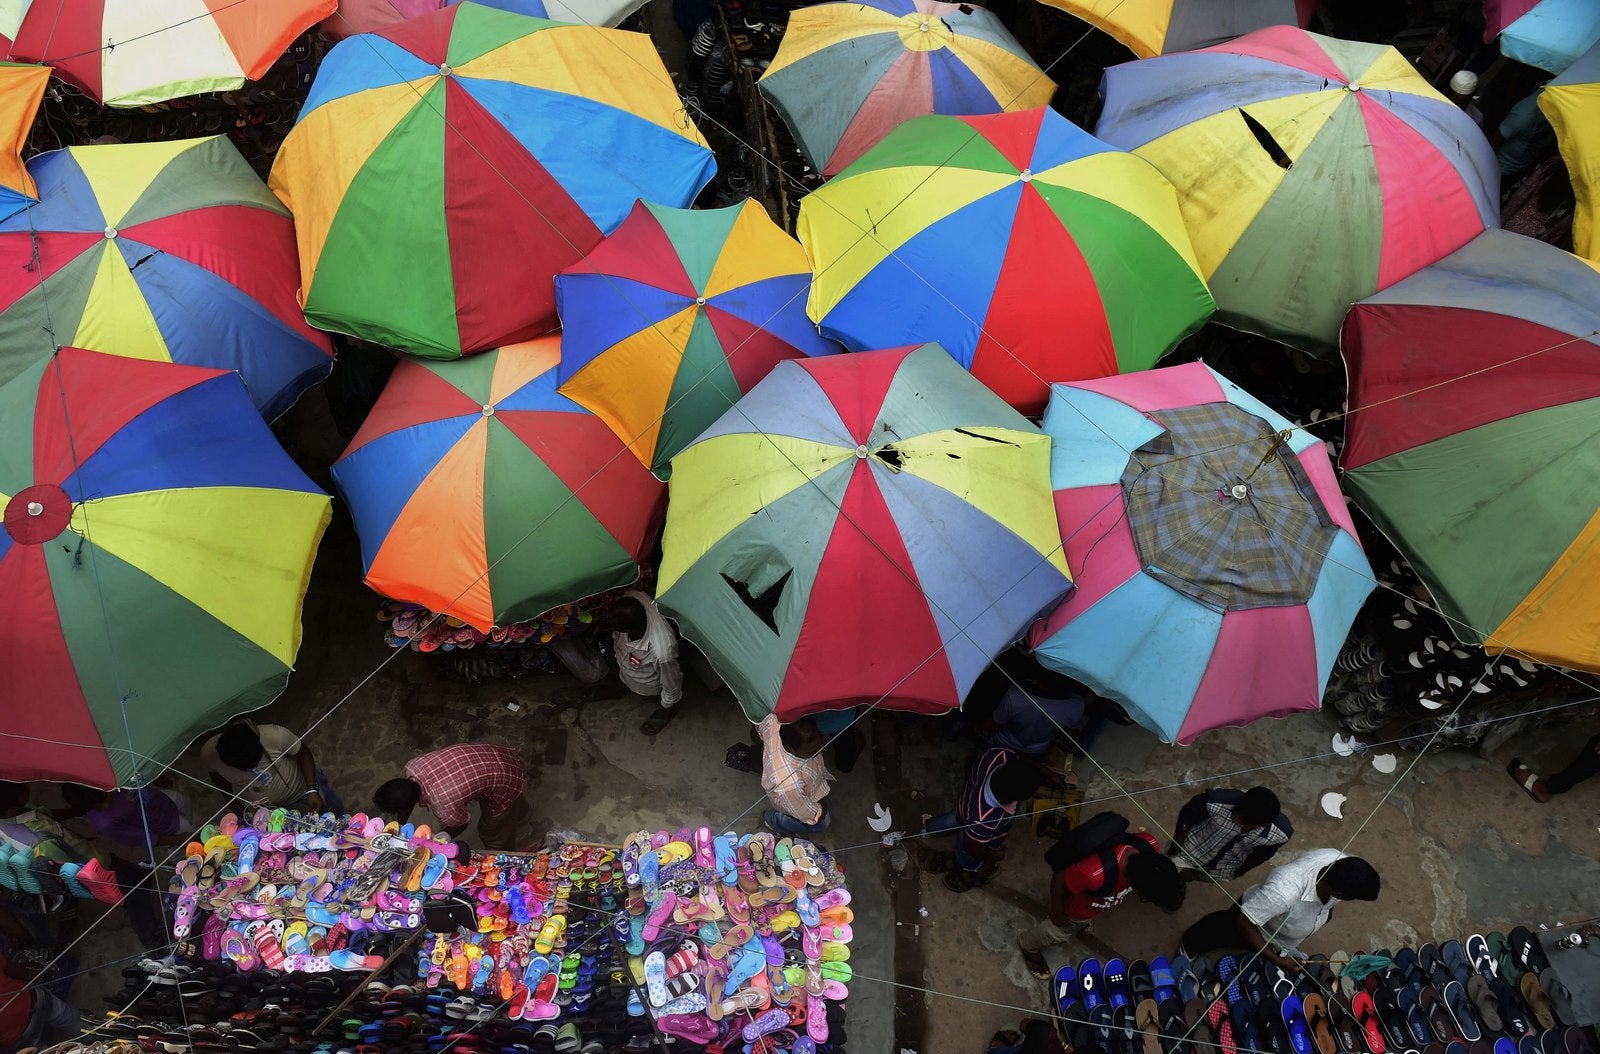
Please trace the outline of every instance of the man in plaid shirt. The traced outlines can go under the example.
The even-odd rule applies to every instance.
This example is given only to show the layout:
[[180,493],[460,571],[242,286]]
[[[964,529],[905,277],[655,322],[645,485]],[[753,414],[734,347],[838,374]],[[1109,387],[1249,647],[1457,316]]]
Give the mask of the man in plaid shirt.
[[1182,873],[1188,881],[1210,876],[1222,882],[1234,879],[1267,861],[1293,836],[1293,826],[1281,811],[1278,797],[1268,788],[1259,786],[1243,791],[1226,787],[1193,796],[1179,813],[1174,841],[1168,852],[1186,866]]
[[477,832],[484,849],[516,849],[518,830],[530,811],[523,795],[527,782],[524,766],[515,750],[490,744],[456,744],[414,758],[405,766],[406,777],[389,780],[374,793],[374,805],[383,817],[404,824],[419,802],[432,811],[451,838],[458,837],[470,822],[468,803],[475,801],[481,806]]

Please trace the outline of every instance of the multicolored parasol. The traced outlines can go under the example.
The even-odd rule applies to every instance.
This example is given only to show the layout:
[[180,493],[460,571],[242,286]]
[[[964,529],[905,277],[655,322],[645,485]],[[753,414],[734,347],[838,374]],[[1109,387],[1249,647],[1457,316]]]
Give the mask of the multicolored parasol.
[[1038,659],[1123,704],[1136,719],[1168,742],[1188,743],[1207,730],[1318,707],[1334,660],[1374,580],[1354,531],[1324,444],[1199,362],[1137,374],[1055,386],[1043,427],[1052,439],[1052,478],[1061,533],[1078,588],[1030,634]]
[[1562,156],[1577,199],[1572,231],[1574,253],[1600,264],[1600,151],[1600,44],[1596,44],[1566,71],[1548,83],[1539,96],[1538,104],[1556,131]]
[[724,413],[783,359],[838,352],[840,346],[819,336],[805,314],[805,300],[812,276],[802,247],[775,225],[760,205],[748,198],[742,205],[710,210],[672,209],[640,202],[626,221],[580,263],[556,278],[557,303],[565,325],[561,340],[561,392],[599,415],[653,473],[665,479],[671,459]]
[[296,125],[280,149],[269,183],[294,213],[300,249],[302,300],[311,323],[431,358],[450,358],[551,332],[557,325],[551,277],[579,259],[624,220],[637,199],[686,207],[715,171],[712,155],[690,121],[648,36],[548,22],[469,3],[460,4],[336,44],[324,61]]
[[1348,435],[1342,458],[1347,486],[1356,501],[1409,558],[1462,640],[1562,665],[1600,671],[1600,613],[1593,601],[1600,577],[1600,381],[1593,364],[1600,351],[1600,270],[1568,253],[1517,234],[1490,230],[1447,258],[1353,307],[1344,329],[1344,351],[1350,370]]
[[1500,36],[1500,51],[1505,57],[1558,74],[1562,73],[1600,40],[1600,4],[1593,0],[1484,0],[1485,42]]
[[1135,0],[1041,0],[1100,29],[1130,49],[1139,58],[1193,50],[1220,43],[1257,29],[1275,25],[1307,25],[1316,8],[1316,0]]
[[288,458],[254,410],[238,377],[224,371],[111,356],[67,347],[0,387],[0,596],[0,742],[0,770],[13,780],[65,780],[100,787],[142,783],[170,764],[201,732],[269,702],[284,689],[299,645],[301,605],[318,542],[329,520],[331,502]]
[[238,371],[259,411],[270,420],[288,408],[303,390],[329,373],[333,352],[328,338],[308,325],[296,305],[297,274],[293,220],[225,137],[168,142],[74,147],[37,156],[28,166],[43,195],[40,204],[0,222],[0,384],[53,353],[59,343],[133,358],[171,361]]
[[50,69],[41,66],[0,62],[0,218],[4,218],[37,201],[37,188],[22,159],[22,154],[50,76]]
[[931,714],[956,708],[985,666],[1071,587],[1048,494],[1049,439],[960,369],[937,345],[785,361],[675,460],[657,598],[728,682],[752,721],[774,712],[786,722],[808,713],[866,703]]
[[855,349],[901,345],[913,340],[936,340],[980,380],[1025,414],[1043,409],[1051,382],[1147,368],[1208,318],[1214,305],[1200,276],[1171,186],[1146,162],[1106,146],[1049,109],[977,117],[926,116],[907,121],[850,167],[802,201],[797,229],[816,270],[807,310],[824,332]]
[[[337,10],[320,25],[323,33],[335,41],[359,33],[374,32],[392,24],[431,13],[462,0],[338,0]],[[483,5],[523,15],[585,25],[613,27],[643,5],[642,0],[473,0]]]
[[1037,66],[996,15],[983,7],[932,0],[858,0],[808,6],[792,12],[779,50],[757,85],[783,118],[810,164],[827,176],[836,175],[905,120],[925,114],[982,115],[1049,105],[1057,85]]
[[1499,173],[1490,145],[1468,116],[1433,89],[1394,48],[1318,36],[1290,26],[1255,31],[1228,44],[1116,66],[1106,71],[1098,136],[1151,162],[1174,183],[1196,254],[1218,306],[1218,320],[1325,356],[1335,353],[1341,320],[1351,304],[1451,252],[1498,221]]
[[333,469],[334,479],[350,506],[361,539],[366,583],[383,595],[420,604],[484,630],[529,618],[559,605],[637,580],[637,561],[650,545],[664,488],[627,451],[601,420],[555,392],[559,337],[553,335],[459,361],[440,363],[401,362],[362,428]]
[[[56,0],[7,1],[11,12],[23,8],[7,58],[52,66],[57,75],[106,106],[136,107],[205,92],[228,91],[263,76],[296,38],[333,12],[337,0]],[[0,14],[0,32],[13,22]]]

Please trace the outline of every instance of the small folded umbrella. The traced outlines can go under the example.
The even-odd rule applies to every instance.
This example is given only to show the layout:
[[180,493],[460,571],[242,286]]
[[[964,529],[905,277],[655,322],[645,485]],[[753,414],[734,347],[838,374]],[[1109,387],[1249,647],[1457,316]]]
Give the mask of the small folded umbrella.
[[333,352],[327,336],[308,325],[298,306],[293,221],[226,137],[169,142],[74,147],[38,155],[28,165],[44,200],[0,223],[0,384],[53,353],[59,343],[132,358],[164,360],[238,371],[260,413],[270,420],[284,412],[307,387],[329,374]]
[[[296,38],[333,12],[337,0],[234,0],[230,2],[186,0],[31,0],[31,5],[8,0],[0,8],[25,7],[7,58],[51,65],[57,74],[105,106],[136,107],[205,92],[228,91],[263,76]],[[0,31],[8,21],[0,13]]]
[[1147,368],[1208,318],[1215,306],[1198,270],[1172,187],[1152,166],[1089,135],[1049,108],[975,117],[928,116],[911,119],[801,203],[797,232],[816,270],[807,311],[824,333],[857,350],[935,340],[991,389],[1023,413],[1035,413],[1046,404],[1048,383]]
[[300,252],[302,301],[311,323],[429,358],[451,358],[552,332],[557,324],[552,277],[578,260],[624,220],[637,199],[678,207],[690,204],[715,171],[713,155],[689,120],[655,49],[644,34],[549,22],[467,2],[342,41],[324,59],[309,97],[275,161],[268,183],[294,214]]
[[1282,24],[1307,26],[1316,7],[1316,0],[1040,0],[1097,27],[1130,49],[1139,58],[1198,49],[1226,41],[1256,29]]
[[1600,615],[1593,602],[1600,580],[1600,378],[1593,366],[1600,349],[1600,270],[1541,241],[1492,230],[1429,268],[1354,306],[1344,328],[1344,351],[1350,374],[1349,414],[1342,458],[1347,487],[1355,501],[1405,554],[1462,641],[1570,667],[1600,670]]
[[1209,729],[1318,708],[1332,665],[1362,603],[1375,584],[1336,481],[1325,445],[1201,363],[1055,386],[1043,426],[1052,439],[1051,473],[1061,534],[1077,587],[1030,635],[1038,659],[1124,705],[1134,718],[1168,742],[1187,743]]
[[[373,32],[395,23],[436,11],[462,0],[338,0],[337,10],[321,24],[322,33],[337,41],[355,34]],[[474,0],[482,5],[525,15],[584,25],[613,27],[643,5],[643,0]]]
[[399,363],[364,425],[333,469],[334,478],[351,509],[361,540],[366,583],[385,596],[417,603],[486,631],[637,580],[637,562],[650,547],[663,488],[627,451],[601,420],[556,392],[559,337],[553,335],[457,361]]
[[0,387],[0,597],[0,769],[11,780],[66,780],[104,788],[148,782],[204,731],[270,702],[285,688],[301,638],[301,607],[318,543],[330,519],[331,501],[290,460],[253,408],[237,376],[225,371],[106,355],[67,347]]
[[1111,67],[1102,82],[1105,104],[1096,135],[1149,161],[1174,184],[1201,271],[1216,298],[1219,321],[1326,357],[1335,354],[1340,324],[1350,304],[1440,258],[1499,221],[1499,171],[1490,145],[1470,118],[1431,87],[1398,51],[1389,47],[1319,36],[1290,26],[1256,31],[1226,44]]
[[24,164],[21,156],[50,75],[49,67],[0,62],[0,219],[13,214],[38,200],[36,185]]
[[1562,156],[1575,193],[1576,205],[1573,222],[1573,252],[1594,262],[1600,263],[1600,151],[1600,44],[1596,44],[1566,71],[1548,83],[1539,96],[1538,104],[1556,131]]
[[803,248],[773,222],[759,203],[748,199],[742,205],[708,210],[672,209],[640,202],[623,224],[580,263],[556,277],[557,305],[566,324],[561,337],[561,392],[599,415],[653,473],[665,480],[671,459],[784,359],[841,352],[839,345],[820,336],[804,314],[811,273]]
[[675,459],[657,594],[660,603],[727,681],[752,721],[775,712],[785,723],[809,713],[864,704],[934,714],[958,707],[982,669],[1071,587],[1048,491],[1049,439],[964,372],[936,345],[785,361]]
[[1485,42],[1500,36],[1500,51],[1509,58],[1559,75],[1600,40],[1600,4],[1593,0],[1484,0]]
[[791,13],[781,46],[757,86],[783,117],[810,164],[826,176],[835,175],[904,121],[925,114],[967,115],[990,114],[1048,105],[1057,87],[1017,43],[997,16],[983,7],[932,0],[857,0],[804,7]]

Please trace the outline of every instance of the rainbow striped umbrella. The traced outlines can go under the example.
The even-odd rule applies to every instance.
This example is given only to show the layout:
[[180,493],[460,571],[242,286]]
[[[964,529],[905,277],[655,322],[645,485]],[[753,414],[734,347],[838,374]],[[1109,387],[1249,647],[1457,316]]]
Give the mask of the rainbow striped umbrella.
[[268,183],[295,215],[304,310],[311,323],[431,358],[451,358],[548,333],[557,328],[552,276],[577,261],[626,218],[636,199],[686,207],[715,172],[712,154],[693,127],[648,36],[554,23],[467,2],[336,44],[327,56],[293,130],[279,152]]
[[1057,87],[1017,43],[997,16],[983,7],[932,0],[857,0],[808,6],[791,13],[779,51],[757,84],[788,125],[809,163],[826,176],[836,175],[905,120],[925,114],[968,115],[990,114],[1048,105]]
[[[321,26],[323,33],[336,41],[359,33],[374,32],[392,24],[431,13],[462,0],[338,0],[337,10]],[[505,0],[474,0],[482,5],[525,15],[584,25],[613,27],[642,6],[642,0]]]
[[1048,490],[1049,439],[966,374],[936,345],[785,361],[675,460],[657,593],[661,605],[722,673],[752,721],[774,712],[786,723],[804,714],[865,703],[932,714],[958,707],[982,669],[1071,587]]
[[1288,26],[1256,31],[1227,44],[1120,65],[1107,70],[1103,85],[1105,104],[1096,135],[1147,160],[1172,181],[1203,273],[1217,301],[1219,321],[1324,355],[1335,353],[1341,320],[1352,303],[1455,250],[1486,227],[1498,226],[1499,175],[1492,149],[1469,117],[1438,93],[1391,47],[1333,39]]
[[1256,29],[1279,24],[1307,25],[1316,7],[1316,0],[1041,0],[1049,5],[1083,20],[1113,37],[1141,58],[1192,50],[1223,42]]
[[21,157],[50,76],[48,67],[0,62],[0,218],[4,218],[38,200],[37,188]]
[[58,343],[134,358],[171,361],[238,371],[259,411],[270,420],[287,410],[304,390],[330,372],[333,353],[328,337],[307,324],[297,305],[294,223],[225,136],[172,142],[75,147],[39,155],[28,166],[42,194],[42,202],[0,223],[0,383],[53,353]]
[[0,32],[15,25],[15,34],[7,58],[50,65],[59,76],[105,106],[134,107],[205,92],[226,91],[262,77],[295,39],[333,12],[337,0],[13,0],[6,0],[0,12]]
[[602,421],[555,391],[559,338],[553,335],[454,362],[401,362],[359,433],[333,468],[334,479],[351,508],[361,540],[366,583],[384,596],[416,602],[485,631],[638,579],[637,561],[650,546],[663,487],[628,452]]
[[1486,232],[1455,253],[1353,307],[1345,325],[1343,350],[1350,369],[1348,436],[1341,458],[1350,494],[1408,557],[1462,640],[1562,665],[1600,671],[1600,612],[1594,602],[1600,579],[1600,380],[1593,363],[1600,354],[1600,270],[1577,257],[1530,238],[1498,230]]
[[565,326],[561,340],[561,392],[599,415],[653,473],[665,480],[671,459],[784,359],[843,350],[818,334],[803,310],[812,274],[801,246],[776,225],[758,203],[747,199],[742,205],[712,210],[680,210],[639,202],[628,220],[579,264],[556,277],[557,299]]
[[1187,743],[1209,729],[1317,708],[1340,648],[1374,581],[1353,527],[1324,444],[1201,363],[1134,374],[1056,386],[1042,427],[1053,439],[1051,473],[1061,534],[1077,589],[1031,633],[1038,659],[1126,706],[1133,717],[1169,742]]
[[1600,41],[1600,3],[1595,0],[1484,0],[1485,42],[1500,36],[1500,50],[1506,57],[1559,74],[1565,71],[1586,51]]
[[1555,129],[1576,200],[1572,231],[1574,253],[1600,264],[1600,149],[1600,44],[1596,44],[1581,58],[1547,85],[1538,97],[1538,104]]
[[985,384],[1024,414],[1042,410],[1051,382],[1147,368],[1208,318],[1214,305],[1202,280],[1170,184],[1145,161],[1107,146],[1047,108],[981,117],[928,116],[911,119],[801,203],[797,230],[816,270],[807,309],[824,333],[856,350],[935,340]]
[[67,780],[99,787],[145,783],[205,730],[272,701],[285,687],[301,640],[301,606],[318,543],[330,517],[331,501],[289,459],[260,418],[236,375],[224,371],[105,355],[68,346],[0,387],[0,597],[0,770],[13,780]]

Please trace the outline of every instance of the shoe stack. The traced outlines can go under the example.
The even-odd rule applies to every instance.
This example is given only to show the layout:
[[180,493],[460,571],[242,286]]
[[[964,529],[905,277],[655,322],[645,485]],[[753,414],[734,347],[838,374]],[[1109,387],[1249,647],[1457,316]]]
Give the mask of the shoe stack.
[[452,888],[459,872],[451,865],[460,848],[424,826],[401,825],[359,813],[349,818],[261,809],[245,824],[231,813],[201,831],[175,874],[168,893],[175,898],[173,934],[181,942],[198,933],[198,958],[213,962],[227,960],[244,972],[261,968],[294,972],[369,971],[383,962],[374,945],[374,935],[420,929],[424,893]]
[[62,862],[36,849],[0,840],[0,885],[9,890],[49,897],[76,897],[82,899],[98,899],[113,906],[121,902],[122,892],[114,874],[96,858],[83,863],[70,861]]
[[425,652],[465,650],[479,646],[502,647],[534,642],[542,644],[590,633],[597,616],[603,613],[609,601],[603,594],[550,610],[533,619],[483,632],[452,616],[439,616],[420,605],[392,600],[384,601],[376,617],[387,624],[384,639],[393,648],[409,647],[413,651]]
[[760,1053],[844,1051],[844,1005],[853,971],[849,965],[852,915],[843,878],[829,856],[807,841],[758,833],[741,837],[698,830],[639,832],[629,837],[620,856],[627,894],[626,908],[614,919],[615,939],[628,955],[628,968],[645,991],[645,1008],[661,1031],[691,1045]]
[[1353,957],[1338,952],[1326,963],[1312,963],[1291,975],[1263,959],[1243,954],[1223,954],[1216,961],[1156,958],[1150,962],[1088,959],[1059,969],[1054,979],[1057,1028],[1074,1048],[1097,1043],[1109,1054],[1206,1054],[1248,1052],[1275,1054],[1596,1054],[1594,1032],[1562,1019],[1544,990],[1553,979],[1543,950],[1531,932],[1520,926],[1507,935],[1499,933]]

